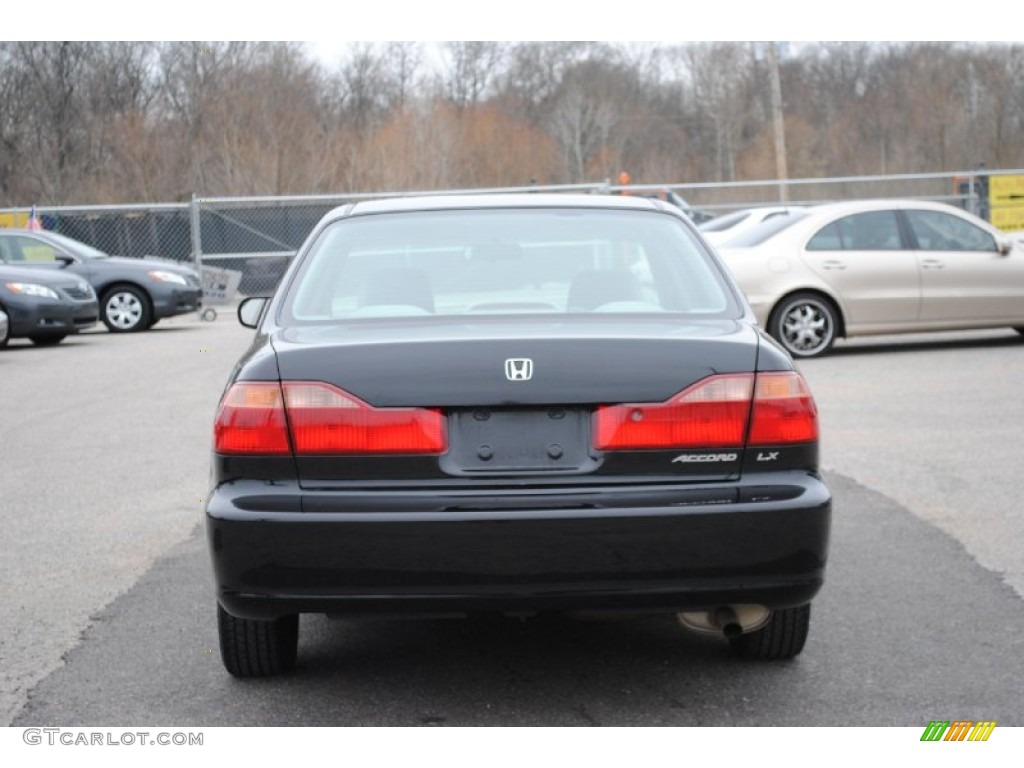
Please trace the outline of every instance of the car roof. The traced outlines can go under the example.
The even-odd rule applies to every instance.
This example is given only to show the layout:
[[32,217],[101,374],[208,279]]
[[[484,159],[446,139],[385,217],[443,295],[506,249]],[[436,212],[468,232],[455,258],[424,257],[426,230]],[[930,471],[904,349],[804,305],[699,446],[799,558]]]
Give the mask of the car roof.
[[875,199],[853,200],[819,204],[805,207],[806,211],[813,215],[827,215],[865,211],[914,208],[929,209],[947,212],[951,211],[963,213],[962,209],[947,203],[921,199],[904,198],[902,199]]
[[[57,233],[45,229],[33,230],[22,228],[0,228],[0,236],[5,234],[10,235],[37,237],[48,241],[52,235],[56,235],[60,236],[61,233]],[[69,240],[74,240],[65,234],[63,238]]]
[[[886,198],[843,201],[804,206],[800,211],[804,215],[790,226],[765,237],[762,241],[752,246],[739,246],[755,248],[772,244],[780,244],[807,237],[809,232],[821,226],[826,222],[846,215],[888,210],[906,210],[913,209],[938,211],[967,219],[979,226],[995,233],[1000,232],[989,223],[955,205],[932,200],[909,198]],[[770,224],[772,220],[768,219],[739,236],[744,237]],[[718,250],[730,250],[730,243],[726,241]]]
[[901,199],[880,199],[856,200],[822,204],[808,207],[804,209],[808,215],[794,226],[793,233],[800,232],[820,224],[822,220],[856,213],[886,210],[928,210],[941,212],[967,219],[979,226],[992,231],[998,232],[991,224],[958,206],[949,203],[922,199],[905,198]]
[[369,200],[338,208],[328,214],[329,218],[340,218],[345,216],[391,212],[428,211],[445,210],[570,207],[574,208],[677,211],[676,207],[655,199],[624,195],[564,193],[499,193],[493,194],[433,195]]

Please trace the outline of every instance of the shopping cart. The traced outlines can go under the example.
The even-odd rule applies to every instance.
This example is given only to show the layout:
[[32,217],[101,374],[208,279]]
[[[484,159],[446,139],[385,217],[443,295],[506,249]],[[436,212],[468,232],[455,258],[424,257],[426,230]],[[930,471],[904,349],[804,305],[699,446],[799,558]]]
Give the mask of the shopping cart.
[[242,275],[241,271],[205,265],[200,268],[203,287],[203,305],[199,312],[200,319],[208,322],[216,320],[218,314],[215,307],[233,304],[237,301],[238,290]]

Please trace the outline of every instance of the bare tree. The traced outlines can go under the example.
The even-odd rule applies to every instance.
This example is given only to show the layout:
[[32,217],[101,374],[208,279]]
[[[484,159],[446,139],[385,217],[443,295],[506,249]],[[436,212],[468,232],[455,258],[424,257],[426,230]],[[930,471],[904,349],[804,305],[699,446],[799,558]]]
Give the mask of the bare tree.
[[423,87],[419,84],[420,78],[419,71],[422,65],[423,57],[422,44],[414,42],[390,42],[385,47],[383,54],[385,65],[389,72],[391,85],[391,91],[389,95],[390,107],[400,111],[404,109],[407,101],[412,97],[418,87]]
[[20,65],[17,44],[12,42],[0,42],[0,197],[13,201],[20,195],[30,193],[20,171],[24,162],[27,133],[24,116],[30,107],[28,92],[27,71]]
[[585,59],[590,44],[581,42],[525,42],[515,44],[509,49],[507,69],[499,84],[499,98],[513,109],[520,111],[535,122],[540,123],[559,89],[567,69]]
[[580,62],[567,70],[552,104],[549,120],[550,130],[563,155],[566,171],[571,182],[581,181],[594,171],[607,177],[616,172],[622,164],[622,157],[638,118],[644,118],[638,111],[640,104],[637,97],[638,86],[634,71],[623,63],[601,57]]
[[478,104],[488,93],[491,87],[502,75],[506,57],[506,45],[500,42],[488,41],[447,42],[445,48],[451,61],[449,73],[446,83],[446,95],[456,107],[461,108]]
[[89,68],[90,44],[71,42],[19,42],[16,47],[18,64],[25,70],[28,101],[32,106],[21,117],[27,130],[25,148],[27,153],[25,169],[43,199],[66,203],[81,175],[80,168],[88,127],[83,99],[82,75]]
[[753,52],[745,45],[733,43],[712,43],[687,46],[683,52],[688,69],[695,102],[701,106],[704,121],[710,122],[715,162],[713,172],[717,179],[733,181],[736,177],[736,160],[742,145],[744,125],[749,116],[751,107],[757,102],[751,97],[758,89],[751,83]]
[[[764,63],[751,43],[701,43],[677,47],[577,42],[451,42],[444,45],[443,71],[428,63],[421,43],[355,43],[336,70],[328,73],[297,44],[236,42],[0,42],[0,204],[185,200],[193,194],[277,194],[520,184],[528,181],[575,182],[613,177],[622,169],[646,184],[773,177],[770,100]],[[984,161],[991,167],[1024,164],[1024,51],[1019,44],[887,43],[826,43],[789,50],[779,60],[791,177],[963,169]]]

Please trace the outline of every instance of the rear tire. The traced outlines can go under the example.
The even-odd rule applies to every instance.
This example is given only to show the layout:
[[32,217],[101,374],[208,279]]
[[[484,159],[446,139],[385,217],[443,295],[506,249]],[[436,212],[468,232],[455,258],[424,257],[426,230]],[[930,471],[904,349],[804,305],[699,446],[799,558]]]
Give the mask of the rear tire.
[[8,321],[4,328],[0,333],[0,349],[6,347],[10,338],[10,319],[8,316]]
[[775,610],[763,628],[730,639],[731,650],[741,658],[755,660],[779,660],[793,658],[802,651],[809,632],[810,604],[799,607]]
[[298,615],[294,614],[271,620],[254,620],[235,617],[228,613],[218,604],[218,625],[221,655],[224,666],[231,675],[238,677],[263,677],[278,674],[294,667],[297,654],[298,626]]
[[29,337],[32,343],[38,346],[52,346],[58,344],[65,338],[67,334],[58,334],[56,335],[35,335]]
[[784,299],[773,311],[769,320],[768,331],[794,358],[808,358],[823,355],[830,349],[837,335],[839,326],[839,313],[830,301],[822,296],[810,293],[798,293]]

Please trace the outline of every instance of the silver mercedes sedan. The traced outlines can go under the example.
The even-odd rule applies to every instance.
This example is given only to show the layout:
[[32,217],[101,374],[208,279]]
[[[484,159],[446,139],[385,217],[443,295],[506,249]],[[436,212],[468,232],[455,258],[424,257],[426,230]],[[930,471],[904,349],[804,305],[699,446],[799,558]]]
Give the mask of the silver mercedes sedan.
[[879,334],[1012,327],[1024,335],[1024,245],[984,221],[950,205],[916,200],[871,200],[826,204],[769,220],[717,249],[746,295],[760,324],[795,357],[815,357],[828,351],[836,339]]

